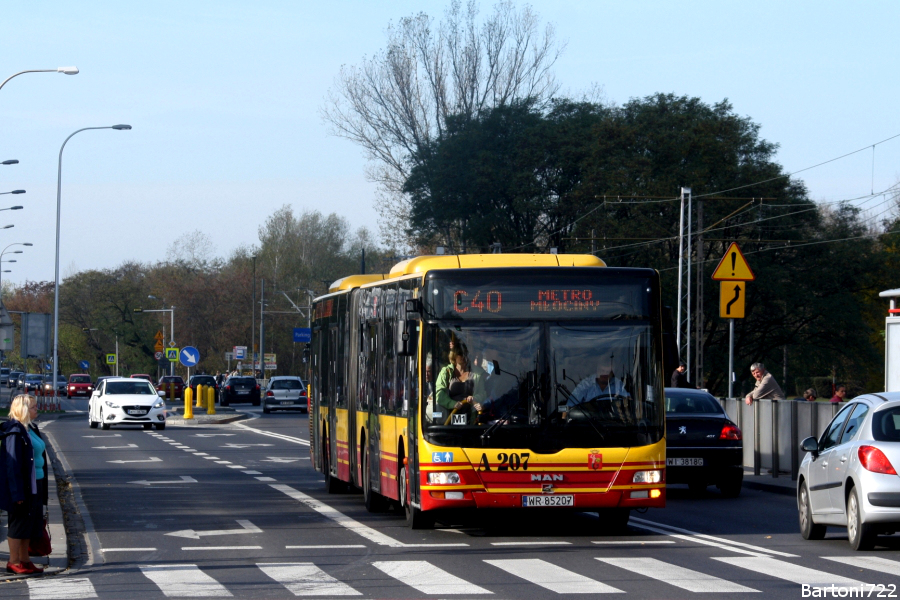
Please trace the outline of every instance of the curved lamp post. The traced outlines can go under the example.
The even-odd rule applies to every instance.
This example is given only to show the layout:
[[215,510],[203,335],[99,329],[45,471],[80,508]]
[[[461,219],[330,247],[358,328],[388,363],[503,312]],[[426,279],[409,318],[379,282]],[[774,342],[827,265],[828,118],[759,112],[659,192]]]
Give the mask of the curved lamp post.
[[16,76],[28,73],[58,72],[70,75],[75,75],[79,73],[78,67],[70,66],[72,67],[60,67],[56,69],[45,69],[27,70],[16,73],[9,77],[0,84],[0,90],[9,81]]
[[12,194],[16,195],[18,194],[22,194],[26,193],[26,190],[18,189],[20,190],[14,190],[0,193],[0,195]]
[[[125,124],[99,127],[88,127],[77,130],[68,136],[64,141],[59,152],[58,171],[56,226],[55,272],[54,289],[54,322],[53,367],[53,376],[56,377],[59,369],[58,362],[59,305],[59,273],[60,251],[60,226],[61,204],[61,162],[64,149],[68,141],[75,135],[83,131],[107,129],[122,130],[131,130],[132,126]],[[54,403],[58,402],[58,391],[54,385]],[[78,73],[75,68],[72,74]]]

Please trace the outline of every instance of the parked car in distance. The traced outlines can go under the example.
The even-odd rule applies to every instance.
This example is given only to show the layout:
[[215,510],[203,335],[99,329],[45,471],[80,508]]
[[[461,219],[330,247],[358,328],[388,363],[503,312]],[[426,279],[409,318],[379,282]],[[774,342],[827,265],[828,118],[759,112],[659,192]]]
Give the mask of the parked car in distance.
[[803,440],[800,447],[807,452],[800,466],[797,481],[798,516],[801,534],[804,539],[822,540],[829,526],[846,527],[849,544],[855,550],[871,549],[876,543],[878,534],[900,531],[900,478],[896,469],[900,464],[900,392],[882,392],[875,394],[866,394],[853,399],[837,413],[818,440],[812,436]]
[[22,372],[17,377],[15,383],[15,388],[20,390],[24,389],[24,381],[27,374],[28,373]]
[[129,376],[131,377],[129,378],[140,378],[152,383],[152,377],[148,374],[133,374]]
[[194,398],[196,401],[197,386],[201,385],[207,388],[211,385],[214,390],[215,397],[214,402],[219,402],[219,391],[214,376],[203,374],[205,375],[194,375],[190,377],[188,384],[192,392]]
[[0,367],[0,385],[7,385],[9,380],[10,368],[6,367]]
[[[52,376],[46,374],[43,378],[42,394],[46,396],[54,396],[54,385]],[[57,395],[62,395],[66,393],[67,379],[62,375],[57,375],[56,387]]]
[[174,386],[174,398],[183,400],[185,384],[183,378],[179,376],[166,375],[161,377],[157,385],[158,390],[166,392],[166,397],[169,398],[170,387]]
[[142,425],[145,430],[155,427],[158,431],[165,429],[166,407],[162,392],[158,392],[151,383],[140,378],[121,378],[110,377],[104,379],[93,392],[89,402],[89,428],[100,427],[107,431],[111,425],[129,424]]
[[681,388],[665,388],[666,424],[666,483],[686,483],[693,492],[702,492],[710,485],[716,485],[724,497],[733,498],[740,494],[743,477],[743,461],[742,432],[728,417],[718,400],[710,394],[702,390]]
[[66,387],[66,392],[67,398],[80,397],[90,397],[93,390],[93,383],[89,374],[71,374]]
[[19,377],[24,374],[20,371],[11,371],[8,378],[7,385],[8,388],[15,388],[17,384]]
[[220,396],[220,405],[227,406],[233,403],[251,402],[254,406],[259,406],[261,402],[260,397],[260,387],[254,377],[232,376],[225,381]]
[[298,410],[305,413],[308,409],[306,385],[299,376],[275,376],[270,379],[262,397],[262,412],[267,414],[275,410]]
[[39,374],[26,374],[22,379],[22,389],[25,394],[38,394],[42,391],[43,381],[43,376]]

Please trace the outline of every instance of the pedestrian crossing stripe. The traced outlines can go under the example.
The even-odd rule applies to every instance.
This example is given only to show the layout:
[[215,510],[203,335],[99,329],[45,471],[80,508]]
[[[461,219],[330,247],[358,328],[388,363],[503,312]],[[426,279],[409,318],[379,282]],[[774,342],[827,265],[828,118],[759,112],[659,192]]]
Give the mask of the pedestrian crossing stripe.
[[[649,557],[594,557],[609,568],[619,569],[691,592],[719,594],[762,591],[698,571]],[[554,564],[544,559],[523,558],[487,560],[483,562],[521,580],[559,594],[627,593],[626,591]],[[459,577],[426,561],[373,561],[372,566],[391,578],[426,595],[445,596],[492,596],[493,592]],[[768,556],[711,557],[711,560],[757,574],[812,587],[837,587],[861,589],[868,583]],[[361,592],[329,574],[312,562],[256,563],[258,570],[295,596],[361,596]],[[165,597],[182,598],[211,597],[233,597],[232,592],[195,564],[140,565],[140,572],[156,585]],[[58,578],[27,579],[29,597],[33,600],[99,598],[89,578]],[[880,557],[841,557],[820,557],[841,563],[841,566],[894,575],[900,574],[900,562]],[[615,581],[632,585],[640,580],[615,574]],[[758,576],[752,580],[759,586],[762,582]],[[497,586],[504,583],[488,576]]]

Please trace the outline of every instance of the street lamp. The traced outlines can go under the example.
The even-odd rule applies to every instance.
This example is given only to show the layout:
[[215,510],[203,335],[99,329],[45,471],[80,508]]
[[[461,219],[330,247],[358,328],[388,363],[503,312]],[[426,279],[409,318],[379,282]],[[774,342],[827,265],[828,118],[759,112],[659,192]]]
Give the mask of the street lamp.
[[0,165],[9,165],[18,164],[19,162],[18,160],[14,159],[11,159],[0,162]]
[[[174,333],[174,306],[170,306],[170,309],[149,310],[135,309],[135,312],[170,312],[170,334],[169,347],[175,347],[176,343]],[[148,299],[160,300],[164,307],[166,304],[165,299],[157,297],[151,294],[152,295],[148,295]],[[170,361],[170,375],[174,375],[174,371],[175,365],[174,361]]]
[[[125,124],[118,124],[111,126],[82,128],[69,135],[64,141],[59,152],[58,171],[56,226],[55,278],[54,283],[54,333],[53,364],[56,369],[58,365],[59,317],[59,273],[60,251],[60,226],[61,204],[61,164],[63,151],[68,141],[75,135],[83,131],[104,129],[131,130],[132,126]],[[71,67],[72,72],[63,71],[60,67],[60,71],[69,74],[77,74],[77,68]],[[58,393],[54,385],[54,400],[57,400]],[[117,359],[117,370],[118,368],[118,357]]]
[[63,73],[67,75],[75,75],[79,73],[78,67],[70,66],[72,67],[60,67],[56,69],[45,69],[27,70],[16,73],[9,77],[0,84],[0,90],[9,81],[13,78],[19,75],[29,73],[56,72]]
[[26,190],[18,189],[20,190],[13,190],[8,192],[4,192],[0,193],[0,195],[13,194],[22,194],[26,193]]

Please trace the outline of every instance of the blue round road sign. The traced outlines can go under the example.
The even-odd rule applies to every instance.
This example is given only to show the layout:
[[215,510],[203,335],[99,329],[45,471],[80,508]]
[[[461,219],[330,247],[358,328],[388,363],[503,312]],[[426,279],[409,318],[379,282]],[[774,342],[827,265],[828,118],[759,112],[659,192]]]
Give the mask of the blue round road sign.
[[193,347],[187,346],[180,349],[179,358],[181,364],[187,367],[193,367],[199,362],[200,358],[199,351]]
[[89,362],[87,361],[81,360],[83,361],[79,361],[79,366],[82,370],[87,371],[89,368]]

